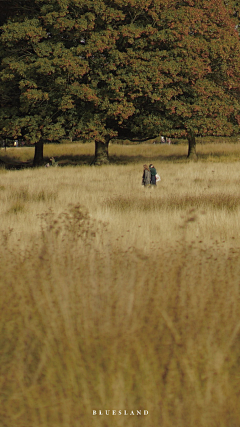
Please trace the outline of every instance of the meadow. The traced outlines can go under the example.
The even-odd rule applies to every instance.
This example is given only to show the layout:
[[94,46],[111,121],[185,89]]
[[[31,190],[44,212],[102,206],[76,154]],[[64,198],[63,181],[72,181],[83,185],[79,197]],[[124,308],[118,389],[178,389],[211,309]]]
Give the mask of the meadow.
[[[240,420],[240,317],[240,219],[239,166],[240,144],[228,142],[198,144],[199,161],[195,163],[186,161],[186,145],[109,145],[111,165],[98,167],[90,166],[94,151],[94,144],[72,144],[46,145],[44,153],[46,159],[54,154],[60,167],[16,170],[0,169],[0,293],[1,327],[0,340],[0,420],[3,427],[119,427],[123,426],[172,427],[238,427]],[[154,162],[162,180],[154,190],[141,186],[142,164]],[[28,161],[33,157],[33,148],[0,149],[0,157],[9,162]],[[132,410],[135,415],[92,415],[93,410]],[[136,410],[148,410],[148,415],[136,415]]]

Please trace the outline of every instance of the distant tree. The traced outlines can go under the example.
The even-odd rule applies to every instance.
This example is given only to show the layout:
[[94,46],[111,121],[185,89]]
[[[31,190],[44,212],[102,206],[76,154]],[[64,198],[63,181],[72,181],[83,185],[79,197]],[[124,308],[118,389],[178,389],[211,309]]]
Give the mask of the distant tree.
[[[239,76],[240,64],[240,48],[239,37],[234,16],[236,9],[236,2],[223,2],[219,0],[208,1],[200,0],[192,1],[173,1],[173,6],[167,13],[161,16],[166,33],[167,44],[165,56],[161,62],[160,71],[162,75],[168,75],[169,81],[163,87],[162,94],[164,101],[164,113],[169,122],[169,129],[172,129],[172,134],[180,132],[181,136],[186,136],[189,143],[188,157],[196,159],[196,135],[230,135],[239,131],[240,117],[239,113],[240,109],[239,96],[240,80]],[[235,9],[231,8],[234,3]]]
[[189,143],[188,157],[196,158],[196,135],[230,135],[237,132],[240,120],[239,84],[240,80],[240,44],[232,2],[221,0],[141,0],[51,0],[32,0],[32,2],[21,1],[23,13],[15,16],[2,27],[1,44],[1,103],[0,124],[4,135],[22,136],[36,145],[34,164],[39,164],[43,156],[43,142],[57,139],[65,135],[81,137],[86,140],[96,140],[95,163],[108,162],[108,143],[114,137],[142,138],[155,137],[161,133],[173,137],[177,136],[186,137]]
[[45,26],[41,14],[40,2],[26,0],[21,1],[15,0],[15,12],[11,14],[11,18],[2,28],[2,44],[0,52],[2,58],[1,65],[1,105],[0,120],[3,135],[16,137],[23,136],[29,142],[35,144],[34,166],[40,164],[43,159],[43,141],[53,141],[65,135],[66,131],[70,131],[72,117],[68,112],[69,107],[66,95],[69,79],[64,60],[61,61],[61,41],[58,45],[58,40],[62,37],[54,38]]

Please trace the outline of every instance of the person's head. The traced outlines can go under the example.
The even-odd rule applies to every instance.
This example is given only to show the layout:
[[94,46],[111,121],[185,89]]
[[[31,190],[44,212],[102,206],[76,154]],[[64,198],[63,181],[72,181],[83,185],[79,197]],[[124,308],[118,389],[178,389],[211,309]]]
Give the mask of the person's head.
[[151,164],[150,163],[149,168],[152,168],[154,166]]

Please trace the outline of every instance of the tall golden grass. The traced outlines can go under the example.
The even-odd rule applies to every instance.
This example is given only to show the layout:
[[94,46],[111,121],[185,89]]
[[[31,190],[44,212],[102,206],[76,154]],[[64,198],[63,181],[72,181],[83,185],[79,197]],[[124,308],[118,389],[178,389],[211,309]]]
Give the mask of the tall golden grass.
[[[227,161],[233,154],[227,152],[216,162],[204,159],[196,163],[165,161],[160,159],[162,147],[144,146],[136,153],[142,159],[153,161],[162,179],[155,190],[141,187],[142,162],[127,160],[133,147],[112,147],[126,164],[97,167],[87,166],[29,169],[18,171],[0,170],[0,208],[1,222],[0,267],[1,351],[0,378],[1,396],[0,415],[1,425],[9,427],[79,427],[141,426],[154,427],[238,427],[240,418],[239,344],[240,328],[239,312],[240,306],[239,161]],[[92,415],[93,410],[107,410],[147,410],[149,415]],[[62,145],[62,155],[51,152],[54,147],[50,145],[48,155],[67,156]],[[78,156],[86,155],[86,146],[79,146]],[[180,147],[163,147],[170,152]]]

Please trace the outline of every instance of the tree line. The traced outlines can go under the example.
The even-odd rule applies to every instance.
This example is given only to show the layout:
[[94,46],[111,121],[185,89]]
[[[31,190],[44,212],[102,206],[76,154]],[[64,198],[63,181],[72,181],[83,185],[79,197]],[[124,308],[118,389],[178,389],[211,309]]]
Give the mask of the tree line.
[[10,2],[2,1],[0,5],[5,11],[1,16],[0,75],[0,137],[21,138],[35,145],[34,165],[40,164],[43,158],[43,144],[64,137],[76,137],[86,141],[95,140],[95,163],[108,163],[108,144],[113,138],[144,139],[156,137],[161,134],[171,137],[182,137],[188,140],[188,158],[196,158],[196,136],[217,135],[232,135],[239,132],[240,116],[240,74],[239,1],[209,0],[63,0],[14,0]]

